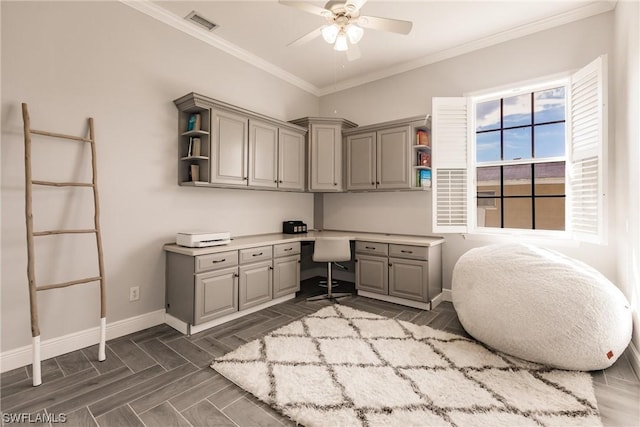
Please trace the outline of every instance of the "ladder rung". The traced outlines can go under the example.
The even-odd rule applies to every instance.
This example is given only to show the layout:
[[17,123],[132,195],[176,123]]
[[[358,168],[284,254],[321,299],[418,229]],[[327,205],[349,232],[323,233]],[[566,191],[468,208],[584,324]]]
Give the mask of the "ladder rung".
[[36,130],[32,129],[30,131],[31,133],[46,136],[65,139],[73,140],[83,142],[91,142],[92,140],[87,138],[79,137],[75,136],[45,131]]
[[42,286],[37,286],[35,290],[39,291],[47,290],[51,289],[60,288],[86,283],[98,281],[102,279],[101,275],[96,277],[86,278],[62,283],[46,285]]
[[33,236],[42,236],[62,234],[76,234],[93,233],[97,233],[97,229],[68,229],[66,230],[51,230],[36,232],[33,233]]
[[62,182],[42,181],[38,181],[34,180],[31,184],[38,185],[48,186],[63,187],[67,186],[84,187],[92,187],[95,186],[91,183],[69,182]]

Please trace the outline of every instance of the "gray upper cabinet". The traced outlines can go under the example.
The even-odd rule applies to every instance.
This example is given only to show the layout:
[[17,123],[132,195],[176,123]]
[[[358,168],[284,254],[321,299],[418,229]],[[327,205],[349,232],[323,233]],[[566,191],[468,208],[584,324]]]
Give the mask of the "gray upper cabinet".
[[278,181],[278,127],[265,122],[256,120],[249,120],[249,170],[248,183],[250,186],[259,187],[276,188]]
[[356,124],[347,120],[334,118],[307,117],[291,121],[295,124],[308,128],[307,139],[307,152],[308,190],[314,192],[331,192],[344,191],[343,176],[343,129],[354,128]]
[[347,159],[346,170],[348,190],[399,189],[411,188],[411,158],[412,148],[411,144],[412,128],[408,125],[374,131],[351,134],[346,137],[346,147]]
[[422,130],[426,128],[424,124],[425,119],[421,117],[414,117],[405,119],[365,126],[344,131],[345,141],[346,163],[345,167],[346,183],[346,189],[352,191],[389,190],[408,190],[417,188],[416,179],[417,168],[415,159],[414,140],[418,129]]
[[377,132],[377,139],[376,164],[377,178],[376,182],[377,188],[384,189],[411,188],[411,145],[412,128],[408,125],[394,128],[382,130]]
[[[202,127],[197,133],[182,131],[179,135],[179,185],[189,185],[259,189],[278,189],[292,191],[305,191],[305,140],[306,128],[272,118],[194,93],[190,93],[174,101],[179,111],[179,127],[184,129],[190,116],[196,113],[200,114]],[[201,139],[201,154],[195,157],[189,153],[190,142],[195,135]],[[193,177],[194,166],[207,167],[208,171],[199,171],[197,179]]]
[[278,169],[277,173],[278,179],[278,188],[292,190],[304,190],[305,184],[304,172],[305,170],[304,156],[305,150],[304,137],[304,133],[293,131],[286,129],[279,129],[278,148]]
[[376,134],[375,132],[362,133],[364,134],[351,135],[346,138],[346,144],[347,162],[346,166],[347,186],[347,190],[370,190],[376,188],[377,173],[376,172],[377,165]]
[[247,173],[247,160],[248,152],[247,148],[248,128],[249,121],[247,117],[233,112],[225,111],[213,110],[213,125],[211,143],[212,147],[212,157],[210,161],[211,168],[210,183],[247,185],[248,176]]

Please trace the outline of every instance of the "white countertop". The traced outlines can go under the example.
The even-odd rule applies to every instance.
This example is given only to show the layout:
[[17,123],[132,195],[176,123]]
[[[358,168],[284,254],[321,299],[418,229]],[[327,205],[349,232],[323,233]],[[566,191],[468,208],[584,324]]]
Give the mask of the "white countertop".
[[192,248],[179,246],[174,243],[165,244],[163,248],[165,251],[183,254],[193,256],[217,253],[233,250],[243,249],[267,245],[275,245],[290,242],[313,241],[317,238],[322,237],[344,237],[350,240],[356,240],[406,245],[423,246],[434,246],[444,243],[444,239],[440,237],[418,236],[393,234],[327,230],[321,231],[312,230],[306,233],[292,234],[276,233],[235,237],[228,244],[217,246],[202,248]]

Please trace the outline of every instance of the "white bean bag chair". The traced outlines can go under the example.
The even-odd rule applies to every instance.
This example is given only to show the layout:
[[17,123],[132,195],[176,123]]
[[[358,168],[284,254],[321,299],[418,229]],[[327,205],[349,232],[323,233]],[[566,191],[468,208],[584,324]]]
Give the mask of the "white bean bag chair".
[[472,249],[459,258],[453,270],[452,283],[452,301],[464,329],[474,338],[499,351],[527,360],[562,369],[577,370],[597,370],[607,368],[615,362],[630,342],[632,330],[632,319],[630,305],[620,290],[597,270],[583,263],[556,252],[525,244],[499,244]]

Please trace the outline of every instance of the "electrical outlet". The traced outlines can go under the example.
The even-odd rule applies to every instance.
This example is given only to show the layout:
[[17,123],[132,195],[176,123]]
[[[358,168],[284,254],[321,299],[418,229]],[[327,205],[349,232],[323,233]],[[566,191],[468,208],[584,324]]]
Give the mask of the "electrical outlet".
[[139,294],[139,287],[137,286],[130,288],[129,299],[131,301],[135,301],[139,300],[140,295]]

